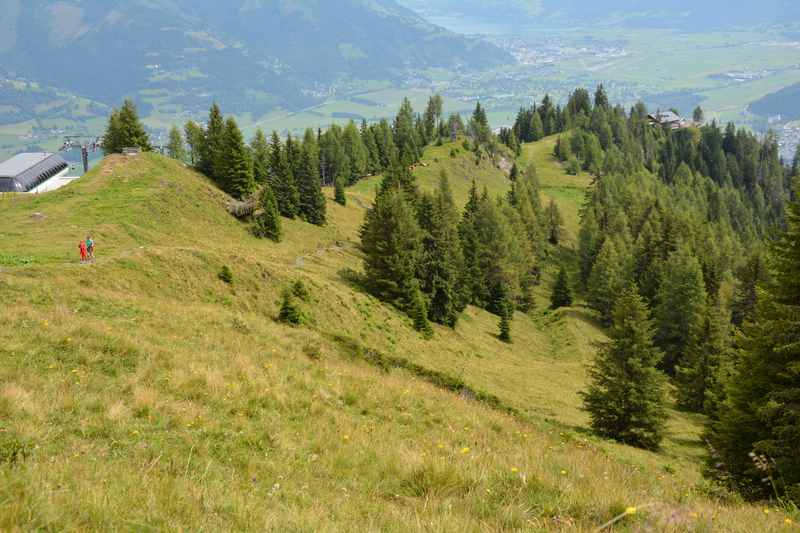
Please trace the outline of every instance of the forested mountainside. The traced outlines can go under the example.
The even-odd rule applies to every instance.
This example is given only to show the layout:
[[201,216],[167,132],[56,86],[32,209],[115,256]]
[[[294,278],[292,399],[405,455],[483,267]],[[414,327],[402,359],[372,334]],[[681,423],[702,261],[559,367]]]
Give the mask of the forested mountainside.
[[246,112],[258,113],[279,106],[297,107],[311,104],[328,95],[332,84],[349,79],[383,80],[400,78],[415,70],[435,67],[480,69],[507,61],[511,58],[493,45],[459,36],[430,24],[392,0],[347,0],[331,2],[304,0],[237,0],[230,2],[175,0],[132,0],[35,1],[3,0],[0,12],[0,69],[5,76],[30,80],[109,104],[142,89],[165,90],[185,109],[200,101],[206,106],[210,96],[228,103],[232,111],[245,111],[244,98],[247,94]]
[[515,0],[511,1],[455,0],[400,0],[403,4],[422,13],[437,16],[484,18],[489,21],[500,21],[511,27],[543,27],[594,24],[680,29],[697,31],[766,24],[786,24],[800,15],[800,7],[794,2],[786,0],[768,0],[754,4],[739,3],[735,9],[728,9],[729,2],[722,0],[711,0],[703,2],[694,2],[690,0],[604,0],[600,1],[582,0]]
[[781,116],[781,120],[786,121],[792,121],[800,119],[800,82],[765,96],[754,102],[750,106],[750,111],[764,117]]

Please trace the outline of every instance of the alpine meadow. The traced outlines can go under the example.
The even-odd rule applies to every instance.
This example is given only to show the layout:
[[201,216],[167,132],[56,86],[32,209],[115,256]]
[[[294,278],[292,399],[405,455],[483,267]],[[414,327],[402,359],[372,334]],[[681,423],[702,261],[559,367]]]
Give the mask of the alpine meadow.
[[[64,126],[64,146],[54,154],[37,148],[0,163],[0,212],[0,531],[419,531],[735,532],[800,531],[800,148],[790,144],[791,122],[763,130],[695,100],[689,109],[650,107],[632,79],[569,78],[572,88],[521,94],[511,81],[527,60],[520,43],[535,37],[555,43],[566,26],[597,23],[599,31],[664,31],[668,14],[682,38],[705,31],[795,31],[796,8],[773,2],[745,8],[694,7],[684,2],[565,2],[425,2],[384,0],[233,2],[226,11],[208,1],[1,2],[9,38],[0,38],[1,75],[38,86],[31,98],[0,100],[0,113],[54,125],[64,117],[42,99],[51,91],[79,106],[94,101],[96,136]],[[334,121],[316,111],[319,102],[347,96],[376,115],[339,114]],[[63,78],[80,55],[95,58],[109,79]],[[502,25],[510,34],[464,35],[435,25],[446,18],[448,27],[480,23]],[[291,127],[264,128],[278,109],[293,121]],[[789,77],[780,98],[759,96],[772,107],[792,98]],[[375,89],[399,95],[382,104],[368,100]],[[54,50],[77,52],[54,67]],[[507,101],[522,102],[504,121]],[[41,41],[29,34],[48,27]]]

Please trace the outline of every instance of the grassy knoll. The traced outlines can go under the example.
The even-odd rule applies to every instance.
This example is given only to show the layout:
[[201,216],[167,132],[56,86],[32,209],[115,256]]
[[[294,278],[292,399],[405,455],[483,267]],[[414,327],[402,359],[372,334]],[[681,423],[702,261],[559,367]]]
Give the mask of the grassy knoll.
[[[586,433],[577,393],[584,385],[584,367],[602,333],[583,308],[515,317],[513,347],[497,341],[497,317],[470,308],[455,331],[437,327],[433,341],[422,340],[407,318],[358,289],[357,231],[372,191],[368,182],[349,192],[348,208],[329,203],[330,224],[322,229],[287,220],[282,244],[258,240],[224,212],[225,197],[204,178],[158,155],[133,158],[110,157],[76,184],[38,197],[0,197],[0,457],[0,529],[87,530],[464,531],[559,530],[591,531],[631,507],[638,508],[615,525],[615,531],[779,530],[785,523],[779,512],[710,497],[699,477],[697,422],[674,413],[672,438],[658,455],[599,440]],[[307,323],[295,329],[276,322],[279,292],[294,280],[303,280],[311,296],[301,304]],[[444,147],[431,150],[419,171],[421,187],[430,187],[440,165],[447,166],[458,195],[456,172],[470,161]],[[77,240],[90,231],[98,242],[99,260],[93,265],[75,265]],[[505,175],[488,167],[476,170],[476,179],[500,192]],[[541,174],[546,193],[559,186],[558,168],[542,159]],[[234,282],[226,285],[217,276],[223,264],[232,267]],[[535,159],[547,152],[547,142],[524,152]]]

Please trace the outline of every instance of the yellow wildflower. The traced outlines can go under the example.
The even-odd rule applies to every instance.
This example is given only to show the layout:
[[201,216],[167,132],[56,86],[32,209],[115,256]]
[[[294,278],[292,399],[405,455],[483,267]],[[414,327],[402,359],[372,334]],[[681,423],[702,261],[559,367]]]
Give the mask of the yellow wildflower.
[[465,447],[461,449],[461,453],[464,454],[468,454],[470,452],[470,448],[469,447]]
[[625,514],[627,515],[631,515],[636,514],[637,510],[637,508],[635,507],[628,507],[627,509],[626,507]]
[[516,473],[518,472],[518,468],[516,467],[512,467],[511,470],[512,473]]
[[350,439],[350,436],[348,435],[344,435],[343,438],[346,442],[347,441]]
[[567,471],[562,469],[560,472],[561,475],[567,475]]
[[771,511],[767,508],[764,508],[763,510],[764,514],[769,514],[770,512]]
[[789,517],[785,518],[784,523],[788,525],[791,525],[793,522]]
[[445,445],[442,443],[438,443],[437,446],[438,449],[444,449]]

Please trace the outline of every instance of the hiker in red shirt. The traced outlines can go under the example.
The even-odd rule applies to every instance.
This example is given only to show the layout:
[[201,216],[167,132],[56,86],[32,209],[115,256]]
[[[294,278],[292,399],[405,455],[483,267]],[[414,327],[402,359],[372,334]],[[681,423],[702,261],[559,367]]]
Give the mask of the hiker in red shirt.
[[81,240],[79,244],[80,258],[80,262],[84,264],[87,260],[87,246],[85,241]]

